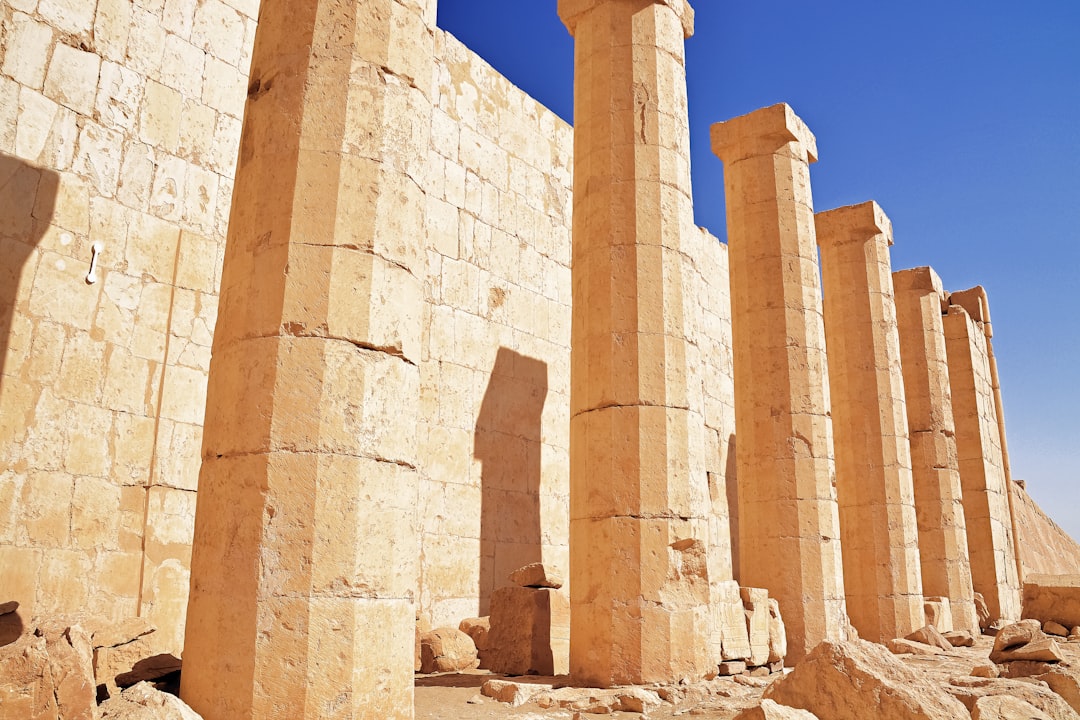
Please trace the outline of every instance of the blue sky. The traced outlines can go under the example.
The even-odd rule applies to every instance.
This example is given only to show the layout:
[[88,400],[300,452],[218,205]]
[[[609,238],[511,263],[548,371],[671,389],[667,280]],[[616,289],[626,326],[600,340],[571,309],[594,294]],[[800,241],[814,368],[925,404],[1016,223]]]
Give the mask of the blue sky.
[[[984,284],[990,299],[1014,477],[1027,480],[1029,492],[1073,538],[1080,539],[1080,301],[1080,40],[1080,3],[1076,0],[905,2],[751,0],[747,2],[692,0],[697,14],[696,34],[686,43],[696,221],[725,238],[722,164],[709,152],[709,125],[781,101],[789,103],[817,136],[821,160],[811,168],[815,206],[819,210],[876,199],[892,219],[895,231],[893,268],[933,265],[951,291]],[[572,120],[573,42],[558,18],[555,0],[439,0],[439,22],[516,84],[567,120]]]

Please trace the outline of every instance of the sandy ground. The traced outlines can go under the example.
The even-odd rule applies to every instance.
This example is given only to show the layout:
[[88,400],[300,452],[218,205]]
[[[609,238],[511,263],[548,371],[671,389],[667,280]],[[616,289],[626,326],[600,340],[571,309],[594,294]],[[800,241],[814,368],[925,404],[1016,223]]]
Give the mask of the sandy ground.
[[[575,712],[563,709],[544,709],[533,703],[514,708],[481,695],[480,688],[487,679],[505,677],[480,670],[460,674],[416,675],[416,720],[495,720],[505,718],[519,720],[573,719]],[[740,682],[731,679],[713,680],[713,687],[730,693],[730,697],[712,697],[691,699],[677,705],[666,704],[648,714],[649,718],[693,717],[714,720],[730,720],[743,709],[759,704],[765,686],[781,676],[776,676]],[[970,648],[955,648],[950,655],[936,656],[898,655],[906,665],[943,683],[951,677],[968,676],[975,665],[986,663],[993,644],[993,637],[983,636]],[[1068,662],[1080,666],[1080,643],[1061,640],[1060,644]],[[567,678],[507,678],[520,682],[529,682],[565,684]],[[616,712],[611,714],[615,718],[645,718],[640,713]]]

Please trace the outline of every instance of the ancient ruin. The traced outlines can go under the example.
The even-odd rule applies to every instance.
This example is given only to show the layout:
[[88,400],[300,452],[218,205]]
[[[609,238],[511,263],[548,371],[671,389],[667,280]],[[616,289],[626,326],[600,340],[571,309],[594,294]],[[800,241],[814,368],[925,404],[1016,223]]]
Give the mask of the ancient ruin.
[[[874,201],[815,214],[809,172],[819,153],[813,131],[784,103],[716,123],[711,142],[725,173],[726,245],[693,224],[684,43],[695,27],[688,0],[558,0],[557,13],[575,39],[575,124],[571,128],[435,24],[437,0],[212,0],[147,3],[124,0],[2,1],[0,55],[0,702],[0,720],[93,711],[96,685],[115,703],[165,703],[139,682],[182,669],[179,696],[204,718],[414,718],[414,672],[423,668],[569,676],[572,685],[605,689],[604,710],[644,708],[724,678],[771,675],[809,660],[754,702],[760,718],[813,684],[814,664],[845,655],[901,685],[909,674],[874,643],[904,638],[906,652],[923,651],[932,624],[955,646],[1036,613],[1014,646],[1043,650],[1075,630],[1080,549],[1012,479],[986,290],[951,291],[930,267],[892,271],[892,223]],[[486,696],[572,707],[557,686],[485,688]],[[966,687],[932,698],[942,708],[990,706],[983,688]],[[2,694],[17,653],[24,692]],[[610,688],[650,683],[654,694]]]

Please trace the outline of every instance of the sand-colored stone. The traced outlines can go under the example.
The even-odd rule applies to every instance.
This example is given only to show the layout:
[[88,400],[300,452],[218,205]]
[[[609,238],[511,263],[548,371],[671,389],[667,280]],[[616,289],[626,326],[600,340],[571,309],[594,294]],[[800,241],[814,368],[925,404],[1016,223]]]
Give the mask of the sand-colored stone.
[[487,635],[483,656],[484,667],[498,673],[513,675],[540,675],[544,676],[565,675],[569,670],[570,632],[570,603],[565,593],[551,588],[505,587],[494,591],[491,601],[490,629]]
[[1080,623],[1080,575],[1041,575],[1031,574],[1026,577],[1023,588],[1023,617],[1037,620],[1043,622],[1052,620],[1072,629],[1069,634],[1076,634],[1075,629]]
[[768,699],[764,699],[759,706],[744,710],[735,716],[735,720],[816,720],[818,716],[806,710],[786,707]]
[[928,596],[924,598],[923,608],[926,624],[933,626],[943,633],[953,631],[954,625],[952,617],[950,598],[944,597],[930,597]]
[[[243,142],[222,278],[222,293],[210,372],[181,697],[206,718],[276,715],[303,718],[335,713],[411,718],[417,564],[415,412],[419,401],[421,236],[400,234],[400,215],[421,215],[425,186],[414,174],[429,145],[434,5],[327,1],[305,6],[262,2],[253,58]],[[336,199],[363,187],[348,203]]]
[[982,326],[959,305],[951,305],[943,318],[962,492],[972,578],[974,590],[982,594],[992,617],[1010,621],[1020,617],[1020,593],[1008,489],[1003,471],[1000,438],[985,336]]
[[151,684],[142,682],[127,689],[118,696],[111,697],[101,706],[102,720],[204,720],[181,700],[174,695],[158,690]]
[[742,585],[765,588],[780,604],[788,630],[789,662],[796,662],[822,640],[844,640],[847,629],[838,512],[836,500],[827,368],[809,168],[817,156],[816,141],[804,123],[785,105],[778,105],[712,126],[712,148],[724,163],[730,265],[736,411],[740,576]]
[[905,635],[923,624],[923,594],[900,350],[889,248],[893,243],[892,223],[875,201],[817,213],[815,220],[817,240],[821,253],[825,332],[829,353],[829,373],[847,612],[860,637],[878,642]]
[[937,718],[951,720],[964,717],[965,710],[955,699],[951,698],[934,683],[905,666],[882,646],[859,640],[837,643],[823,642],[788,674],[771,685],[763,696],[784,705],[808,710],[823,718],[833,720],[864,719],[872,707],[875,718]]
[[475,668],[478,664],[477,649],[470,636],[458,629],[445,627],[435,629],[423,634],[420,639],[421,645],[421,673],[431,673],[455,672]]
[[702,235],[694,228],[689,169],[689,133],[683,42],[692,32],[693,12],[686,0],[635,4],[614,0],[560,0],[558,13],[575,39],[574,186],[582,190],[574,195],[573,290],[575,311],[572,324],[570,502],[571,675],[580,683],[603,686],[703,676],[716,661],[709,657],[708,514],[711,506],[705,470],[703,403],[689,308],[682,287],[695,258],[688,252]]
[[751,652],[747,662],[751,666],[762,666],[770,662],[771,648],[771,622],[768,591],[758,588],[741,588],[740,591]]
[[914,631],[907,636],[906,639],[930,645],[946,651],[951,650],[953,646],[934,625],[928,625]]
[[894,271],[893,280],[909,432],[923,590],[926,596],[948,598],[953,625],[947,629],[977,630],[979,626],[974,603],[966,525],[957,451],[942,309],[945,298],[942,282],[931,267]]
[[1038,506],[1021,483],[1015,482],[1009,484],[1013,499],[1013,509],[1015,525],[1017,529],[1016,544],[1024,570],[1024,584],[1028,575],[1075,575],[1080,572],[1080,544],[1055,523],[1045,511]]
[[45,639],[28,633],[11,644],[0,647],[0,720],[55,720],[59,715],[54,686]]
[[978,702],[984,698],[999,696],[1008,696],[1029,703],[1054,720],[1075,720],[1080,717],[1063,698],[1051,690],[1045,684],[998,678],[951,678],[945,689],[973,713]]
[[971,720],[1051,720],[1051,716],[1027,702],[1018,698],[1006,695],[979,697],[971,711]]

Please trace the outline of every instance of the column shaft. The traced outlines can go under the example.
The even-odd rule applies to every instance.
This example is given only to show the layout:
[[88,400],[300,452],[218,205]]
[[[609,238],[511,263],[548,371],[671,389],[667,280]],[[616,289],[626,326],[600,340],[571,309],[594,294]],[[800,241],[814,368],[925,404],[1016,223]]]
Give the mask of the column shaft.
[[837,482],[847,611],[861,638],[879,642],[905,636],[925,624],[911,462],[889,248],[892,243],[892,224],[875,202],[817,213],[816,226],[824,284],[824,320],[828,353]]
[[944,293],[940,279],[930,267],[893,272],[910,439],[923,590],[926,597],[948,597],[955,629],[978,632],[978,620],[974,600],[956,442],[942,312]]
[[212,357],[193,553],[182,697],[207,720],[349,717],[412,719],[412,679],[417,571],[415,415],[419,394],[424,226],[424,168],[429,142],[435,2],[264,0],[260,11]]
[[1005,480],[989,362],[984,331],[962,306],[950,305],[944,323],[962,491],[974,591],[982,593],[993,618],[1016,620],[1020,612],[1020,591],[1007,486]]
[[689,168],[689,137],[683,43],[692,30],[692,11],[685,0],[560,0],[559,13],[575,38],[575,120],[574,153],[572,381],[570,538],[571,672],[577,682],[602,686],[672,680],[708,672],[708,578],[706,564],[709,500],[704,461],[704,422],[697,352],[684,303],[683,277],[694,260],[685,253],[684,238],[694,231]]
[[844,640],[847,630],[838,513],[835,488],[826,355],[813,213],[808,164],[816,158],[815,138],[789,107],[780,104],[713,126],[713,150],[724,161],[729,245],[736,412],[736,459],[739,490],[740,585],[765,588],[777,599],[788,630],[789,662],[794,663],[822,640]]

